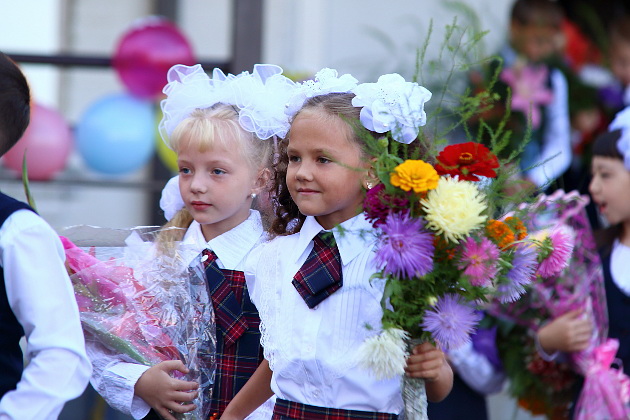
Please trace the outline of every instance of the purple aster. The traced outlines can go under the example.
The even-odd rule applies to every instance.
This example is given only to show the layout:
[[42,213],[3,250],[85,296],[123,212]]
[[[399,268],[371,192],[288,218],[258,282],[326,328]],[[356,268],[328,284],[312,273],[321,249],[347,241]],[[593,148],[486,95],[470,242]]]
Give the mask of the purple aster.
[[538,268],[538,274],[544,278],[548,278],[558,274],[568,265],[573,250],[574,242],[573,236],[567,231],[563,229],[555,229],[543,243],[543,253],[548,252],[542,259]]
[[411,218],[404,214],[398,214],[394,213],[387,216],[385,223],[381,227],[383,234],[380,245],[376,252],[376,262],[379,267],[383,267],[384,272],[402,278],[422,277],[433,269],[434,244],[434,237],[430,232],[424,229],[424,220],[417,218]]
[[369,221],[371,221],[374,227],[378,227],[384,223],[388,215],[393,212],[400,212],[407,209],[410,201],[406,198],[396,197],[386,193],[384,184],[378,184],[367,191],[364,201],[364,210]]
[[506,275],[509,283],[505,284],[500,284],[497,289],[499,298],[502,303],[514,302],[519,299],[521,295],[525,293],[525,286],[530,284],[535,274],[537,262],[537,254],[532,246],[524,244],[517,244],[515,250],[512,262],[512,267]]
[[462,302],[462,297],[455,294],[448,294],[439,298],[434,308],[425,312],[422,326],[424,330],[430,332],[435,340],[443,350],[447,350],[456,349],[470,341],[470,336],[481,319],[481,314],[468,305]]
[[473,237],[468,237],[462,245],[462,257],[457,267],[463,270],[463,274],[467,276],[473,286],[478,286],[485,287],[490,286],[498,271],[497,264],[500,252],[499,248],[491,241],[484,237],[479,243]]

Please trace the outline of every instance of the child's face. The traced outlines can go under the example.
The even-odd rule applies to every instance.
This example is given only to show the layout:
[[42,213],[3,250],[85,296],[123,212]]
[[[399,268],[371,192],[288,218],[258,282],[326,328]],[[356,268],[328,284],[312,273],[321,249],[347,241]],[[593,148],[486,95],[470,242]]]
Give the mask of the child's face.
[[630,171],[626,169],[620,159],[598,156],[594,156],[592,162],[592,170],[593,176],[589,188],[591,195],[601,214],[611,224],[624,223],[630,223]]
[[315,217],[322,227],[329,229],[359,213],[364,196],[362,182],[366,174],[367,164],[362,161],[360,148],[345,136],[349,126],[340,118],[335,118],[331,121],[323,120],[312,114],[304,113],[297,116],[291,127],[290,138],[287,151],[289,160],[286,178],[287,185],[292,198],[302,214]]
[[528,61],[536,63],[541,61],[557,53],[562,39],[559,31],[552,26],[544,25],[524,25],[519,23],[513,22],[510,28],[513,47],[518,53],[526,57]]
[[630,85],[630,43],[624,42],[616,42],[611,46],[610,55],[610,62],[611,70],[614,75],[621,83],[624,87]]
[[215,145],[204,152],[200,152],[197,146],[184,145],[178,154],[179,180],[181,195],[186,207],[196,221],[200,223],[205,239],[209,240],[235,227],[248,218],[252,200],[251,194],[256,191],[256,177],[249,168],[240,150],[235,147],[231,148],[226,148],[220,145]]

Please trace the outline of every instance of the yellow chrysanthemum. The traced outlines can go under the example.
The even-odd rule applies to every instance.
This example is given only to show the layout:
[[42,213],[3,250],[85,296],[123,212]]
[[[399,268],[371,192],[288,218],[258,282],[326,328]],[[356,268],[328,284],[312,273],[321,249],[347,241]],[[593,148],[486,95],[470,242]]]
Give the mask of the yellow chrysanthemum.
[[392,185],[406,191],[414,190],[415,194],[436,188],[439,178],[437,171],[429,164],[421,160],[407,160],[393,169],[395,170],[390,176],[390,181]]
[[486,208],[485,197],[477,188],[473,182],[467,181],[460,181],[455,178],[440,178],[437,188],[428,193],[426,198],[421,200],[420,202],[426,214],[427,226],[438,234],[443,234],[447,240],[455,242],[466,236],[473,230],[479,227],[486,221],[487,217],[482,214]]

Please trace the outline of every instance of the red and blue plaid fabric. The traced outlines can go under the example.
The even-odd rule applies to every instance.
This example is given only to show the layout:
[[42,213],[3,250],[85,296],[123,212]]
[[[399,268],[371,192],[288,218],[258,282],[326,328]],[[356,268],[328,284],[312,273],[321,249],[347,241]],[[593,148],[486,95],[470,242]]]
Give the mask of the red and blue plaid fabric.
[[315,420],[333,420],[356,419],[393,420],[398,420],[398,415],[388,413],[372,412],[353,410],[349,410],[321,407],[303,404],[277,398],[275,405],[272,420],[285,420],[292,419]]
[[260,320],[258,312],[255,306],[251,301],[246,285],[244,272],[217,268],[216,256],[212,251],[206,250],[202,253],[209,256],[204,262],[209,291],[215,312],[217,336],[216,349],[216,369],[212,394],[205,397],[211,399],[211,413],[220,417],[228,404],[253,374],[263,359],[263,355],[259,330]]
[[322,232],[316,235],[313,241],[313,249],[300,269],[296,274],[292,282],[294,286],[309,308],[313,308],[323,301],[333,293],[342,287],[342,268],[340,255],[332,232]]
[[217,257],[215,253],[207,249],[202,252],[203,258],[207,257],[203,262],[206,274],[208,291],[214,307],[215,316],[217,323],[222,327],[223,333],[223,337],[227,346],[232,345],[248,328],[247,322],[243,317],[243,312],[239,302],[242,298],[243,287],[232,287],[226,278],[224,270],[221,270],[216,263]]

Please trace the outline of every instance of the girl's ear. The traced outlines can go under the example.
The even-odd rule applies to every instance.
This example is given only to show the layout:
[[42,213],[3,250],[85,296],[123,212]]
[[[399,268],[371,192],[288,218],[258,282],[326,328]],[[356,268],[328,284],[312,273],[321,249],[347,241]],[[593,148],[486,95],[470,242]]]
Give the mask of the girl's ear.
[[271,172],[269,168],[264,168],[259,171],[252,193],[259,194],[265,190],[268,187],[271,180]]
[[377,158],[373,158],[369,160],[369,165],[362,180],[362,184],[365,189],[368,190],[372,188],[380,182],[376,173],[375,164]]

